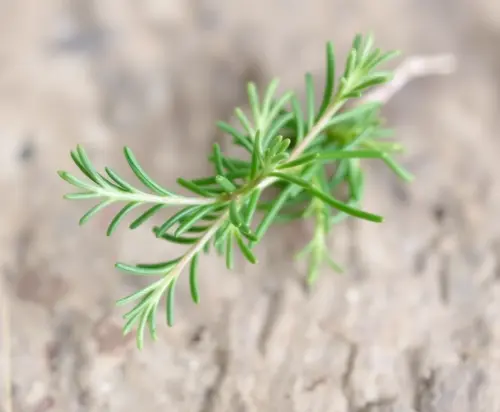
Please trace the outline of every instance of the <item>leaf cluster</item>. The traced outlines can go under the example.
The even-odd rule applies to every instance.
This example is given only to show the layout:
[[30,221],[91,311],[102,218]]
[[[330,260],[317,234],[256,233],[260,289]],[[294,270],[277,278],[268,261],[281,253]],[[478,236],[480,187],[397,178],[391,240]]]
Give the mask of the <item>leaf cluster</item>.
[[[200,258],[213,250],[224,258],[228,269],[234,268],[235,253],[239,253],[252,264],[258,263],[253,249],[262,239],[271,224],[299,219],[311,220],[314,228],[312,239],[301,254],[309,259],[308,283],[313,283],[326,260],[336,271],[341,269],[329,255],[327,241],[333,226],[349,216],[374,222],[382,222],[382,217],[361,209],[366,174],[360,163],[364,159],[377,159],[383,162],[401,178],[408,180],[412,178],[392,157],[403,148],[388,139],[391,132],[383,128],[379,103],[368,103],[357,106],[352,103],[372,88],[390,81],[392,73],[378,70],[379,65],[396,56],[394,52],[386,53],[373,47],[373,37],[357,35],[354,40],[343,71],[337,80],[335,55],[332,43],[326,45],[325,86],[318,106],[312,75],[305,75],[306,101],[302,105],[294,92],[277,95],[278,81],[274,79],[260,95],[254,83],[248,84],[249,111],[235,110],[238,126],[219,121],[218,128],[230,136],[233,143],[246,151],[246,158],[236,158],[224,155],[219,144],[214,144],[208,159],[214,169],[212,175],[195,179],[177,179],[178,185],[189,192],[191,196],[184,196],[163,187],[146,173],[128,147],[124,149],[125,159],[140,184],[140,188],[127,181],[109,167],[104,168],[104,173],[98,172],[81,146],[71,153],[72,159],[83,175],[85,181],[67,172],[59,172],[60,176],[80,191],[64,196],[71,200],[97,199],[98,203],[79,220],[82,225],[104,208],[116,202],[125,204],[108,225],[107,235],[113,234],[119,225],[140,206],[147,205],[147,209],[135,215],[128,228],[135,229],[165,209],[177,207],[153,232],[158,239],[184,245],[187,250],[180,256],[161,263],[116,264],[117,268],[131,275],[153,277],[149,285],[117,301],[119,305],[133,304],[125,316],[124,334],[136,327],[137,345],[142,349],[146,328],[154,340],[157,335],[157,314],[164,299],[167,325],[173,325],[175,288],[182,272],[187,270],[192,300],[199,303],[198,273]],[[263,199],[263,191],[274,188],[272,200]]]

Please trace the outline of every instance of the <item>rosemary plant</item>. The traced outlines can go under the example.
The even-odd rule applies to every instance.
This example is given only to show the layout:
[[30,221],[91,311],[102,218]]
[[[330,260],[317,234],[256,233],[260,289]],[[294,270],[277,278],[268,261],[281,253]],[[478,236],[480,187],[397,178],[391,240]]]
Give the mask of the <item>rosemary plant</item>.
[[[309,259],[308,284],[314,283],[324,261],[337,270],[342,270],[330,257],[326,241],[334,225],[349,216],[374,222],[382,222],[383,218],[360,208],[364,192],[365,175],[361,165],[361,159],[379,159],[406,181],[412,177],[394,161],[392,155],[402,150],[399,144],[387,140],[391,132],[384,129],[378,103],[350,104],[371,89],[389,81],[393,73],[378,70],[379,65],[396,56],[396,52],[385,53],[373,48],[373,37],[356,35],[343,72],[337,83],[334,47],[330,42],[326,47],[326,80],[320,106],[316,107],[315,87],[310,73],[305,76],[306,96],[305,107],[301,107],[296,94],[289,92],[277,97],[278,80],[273,80],[260,96],[254,83],[248,84],[248,95],[251,112],[248,116],[239,107],[234,111],[241,127],[237,128],[220,121],[217,126],[232,137],[234,143],[247,151],[246,159],[224,156],[219,145],[215,143],[209,157],[214,169],[213,175],[193,180],[178,179],[177,183],[193,195],[184,196],[163,187],[146,173],[128,147],[124,149],[125,159],[143,188],[136,186],[125,180],[113,169],[106,167],[103,174],[96,170],[81,146],[70,154],[85,180],[63,171],[58,175],[80,191],[65,195],[70,200],[95,199],[99,201],[79,220],[82,225],[109,205],[119,202],[125,204],[108,225],[107,236],[111,235],[125,218],[140,206],[149,205],[148,209],[137,214],[129,227],[135,229],[166,208],[179,207],[159,226],[153,228],[154,236],[170,242],[186,245],[186,252],[174,259],[160,263],[116,264],[117,268],[132,275],[149,276],[153,279],[149,285],[117,301],[119,305],[133,304],[124,317],[124,335],[136,328],[137,346],[142,349],[146,329],[154,340],[157,334],[157,314],[161,300],[166,299],[166,321],[170,327],[173,323],[175,289],[181,274],[187,270],[192,299],[197,304],[199,300],[198,277],[200,259],[213,248],[220,255],[224,257],[228,268],[232,269],[236,249],[251,263],[258,263],[253,250],[273,222],[289,222],[298,218],[313,221],[314,233],[310,242],[300,254]],[[274,188],[272,200],[264,200],[262,193],[269,188]],[[343,190],[343,202],[333,195]]]

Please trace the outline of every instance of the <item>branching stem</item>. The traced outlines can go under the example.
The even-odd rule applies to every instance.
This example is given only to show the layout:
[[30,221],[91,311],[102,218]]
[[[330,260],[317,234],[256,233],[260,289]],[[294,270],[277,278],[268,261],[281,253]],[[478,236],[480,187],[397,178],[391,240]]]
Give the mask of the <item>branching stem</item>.
[[112,201],[131,202],[135,202],[166,205],[171,206],[209,205],[215,203],[215,199],[211,198],[192,197],[174,196],[160,196],[141,192],[137,193],[132,193],[111,191],[107,191],[102,189],[94,190],[96,197],[106,198]]
[[199,240],[191,246],[176,265],[172,272],[170,272],[173,278],[178,277],[183,270],[196,255],[201,252],[206,243],[208,243],[215,234],[220,227],[226,222],[228,218],[229,212],[224,212],[218,219],[214,221]]

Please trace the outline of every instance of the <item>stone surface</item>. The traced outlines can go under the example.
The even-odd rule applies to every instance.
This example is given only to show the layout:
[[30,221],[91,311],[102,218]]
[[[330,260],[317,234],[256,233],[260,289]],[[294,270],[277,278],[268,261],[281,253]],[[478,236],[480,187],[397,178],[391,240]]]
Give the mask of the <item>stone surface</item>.
[[[0,269],[10,314],[9,331],[14,412],[82,412],[158,410],[213,412],[242,411],[423,412],[500,412],[500,207],[499,153],[500,4],[494,1],[438,0],[315,0],[161,1],[20,0],[0,3],[0,217]],[[325,271],[313,293],[306,295],[299,284],[303,271],[290,258],[305,236],[300,225],[272,230],[259,250],[261,263],[253,269],[243,264],[230,274],[214,256],[205,259],[201,278],[202,300],[198,308],[190,302],[186,281],[178,285],[176,327],[160,329],[160,340],[138,353],[132,339],[120,337],[121,317],[113,302],[140,285],[113,270],[115,260],[163,259],[176,251],[153,239],[147,230],[121,231],[109,240],[103,235],[108,214],[81,229],[76,224],[86,206],[60,200],[67,187],[54,172],[72,167],[68,153],[78,142],[87,146],[98,165],[111,164],[123,172],[122,145],[131,145],[151,173],[169,185],[178,176],[194,176],[206,171],[205,152],[219,136],[212,125],[217,119],[229,119],[233,106],[245,103],[245,83],[251,79],[262,85],[275,76],[282,77],[282,86],[301,89],[304,70],[321,76],[325,41],[333,39],[341,59],[356,31],[372,31],[383,48],[400,48],[407,54],[454,52],[459,57],[459,70],[454,76],[418,80],[403,90],[386,108],[386,115],[409,150],[405,162],[418,179],[405,187],[379,165],[372,165],[366,207],[388,217],[382,226],[354,222],[340,227],[333,243],[339,260],[349,269],[343,278]],[[3,328],[0,343],[5,350],[7,328]],[[6,371],[6,356],[2,351],[0,371]]]

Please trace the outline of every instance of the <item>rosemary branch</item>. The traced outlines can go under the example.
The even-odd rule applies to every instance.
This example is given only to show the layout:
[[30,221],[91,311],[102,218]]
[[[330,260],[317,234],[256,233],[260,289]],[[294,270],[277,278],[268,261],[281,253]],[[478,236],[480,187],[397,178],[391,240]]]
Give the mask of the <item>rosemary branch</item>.
[[[189,246],[179,258],[165,262],[130,265],[118,262],[115,267],[132,275],[160,277],[155,282],[117,301],[120,306],[134,302],[132,309],[124,315],[125,323],[123,330],[126,335],[136,326],[137,346],[143,348],[145,328],[149,329],[152,338],[156,339],[156,316],[160,302],[165,296],[167,325],[173,325],[175,286],[182,272],[189,267],[189,283],[193,302],[200,301],[197,281],[199,260],[202,253],[210,253],[211,246],[226,259],[226,266],[232,270],[236,247],[251,264],[258,261],[252,249],[260,241],[271,224],[299,219],[313,220],[315,231],[312,240],[300,254],[310,259],[308,282],[313,283],[324,260],[337,270],[341,270],[328,254],[327,238],[334,225],[349,216],[381,223],[382,217],[359,209],[364,191],[365,174],[360,159],[379,159],[406,181],[412,177],[392,157],[401,151],[401,145],[383,141],[388,135],[380,115],[380,105],[369,102],[350,108],[346,104],[356,99],[362,101],[363,96],[392,79],[392,73],[375,69],[398,53],[385,53],[373,48],[373,37],[356,35],[342,74],[337,85],[335,55],[332,43],[328,43],[326,49],[326,80],[321,105],[316,109],[314,84],[310,74],[306,75],[306,100],[304,110],[293,92],[289,92],[278,98],[276,94],[278,82],[274,79],[261,97],[253,83],[248,84],[248,94],[251,111],[250,119],[239,107],[235,111],[241,130],[221,121],[217,126],[233,138],[233,143],[246,150],[249,159],[233,158],[224,155],[216,143],[209,158],[214,167],[215,175],[192,180],[178,179],[178,184],[198,197],[181,196],[164,188],[146,174],[128,147],[123,151],[131,170],[148,192],[138,189],[107,167],[103,175],[95,169],[80,145],[70,156],[88,181],[83,181],[66,172],[58,172],[64,180],[83,191],[66,195],[67,199],[79,200],[96,198],[102,200],[82,217],[81,224],[112,203],[121,202],[126,204],[110,222],[107,232],[110,236],[125,218],[138,206],[149,204],[150,208],[135,218],[129,227],[134,230],[168,206],[182,206],[180,210],[152,230],[158,239]],[[262,191],[271,187],[277,188],[277,196],[269,201],[261,200]],[[340,200],[333,196],[341,185],[349,188],[346,200]],[[254,230],[254,221],[259,210],[264,215]]]

